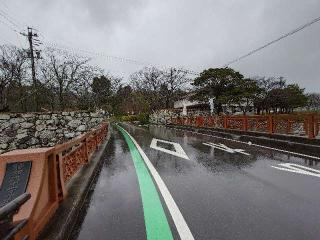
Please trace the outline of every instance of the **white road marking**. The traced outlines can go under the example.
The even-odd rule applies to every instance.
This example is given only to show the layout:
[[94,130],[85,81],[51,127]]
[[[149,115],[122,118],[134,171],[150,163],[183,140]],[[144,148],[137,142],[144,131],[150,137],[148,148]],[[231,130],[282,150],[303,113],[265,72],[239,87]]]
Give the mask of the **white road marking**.
[[122,128],[128,135],[136,146],[140,154],[154,179],[155,183],[156,183],[163,198],[172,217],[174,223],[179,234],[181,240],[194,240],[194,238],[186,222],[179,209],[165,184],[151,162],[142,149],[136,141],[126,130]]
[[[190,160],[189,158],[179,143],[172,142],[164,140],[160,140],[160,139],[153,138],[150,145],[150,148],[152,148],[166,153],[179,157],[189,160]],[[175,150],[176,151],[174,151],[157,146],[158,141],[159,142],[161,142],[173,145]]]
[[[285,153],[293,154],[294,155],[304,157],[308,157],[308,158],[320,160],[320,157],[315,156],[311,155],[303,154],[290,151],[279,149],[262,145],[252,143],[250,146],[254,146],[263,148],[277,151]],[[215,136],[213,135],[200,133],[188,130],[183,131],[186,132],[188,132],[196,134],[198,134],[215,138],[220,139],[228,140],[229,141],[236,142],[249,145],[247,144],[249,143],[241,141],[227,138]]]
[[229,147],[226,146],[226,145],[219,143],[220,144],[210,143],[202,143],[205,145],[215,148],[225,151],[229,153],[233,153],[231,154],[238,153],[243,154],[249,156],[250,156],[250,154],[246,152],[244,151],[246,150],[240,149],[233,149]]
[[320,171],[315,169],[300,165],[292,163],[281,163],[283,164],[277,164],[284,167],[271,166],[271,167],[279,170],[291,172],[300,174],[313,176],[316,177],[320,177]]

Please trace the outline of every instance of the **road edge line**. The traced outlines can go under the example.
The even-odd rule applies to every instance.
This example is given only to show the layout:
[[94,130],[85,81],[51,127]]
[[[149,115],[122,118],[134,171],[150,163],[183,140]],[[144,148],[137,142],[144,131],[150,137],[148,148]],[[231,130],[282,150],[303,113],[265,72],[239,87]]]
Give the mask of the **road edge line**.
[[167,187],[149,159],[140,146],[132,136],[123,128],[117,124],[118,128],[119,127],[125,131],[131,139],[135,145],[149,170],[154,180],[157,185],[160,192],[163,198],[170,213],[177,230],[181,240],[194,240],[194,238],[183,216],[174,200]]

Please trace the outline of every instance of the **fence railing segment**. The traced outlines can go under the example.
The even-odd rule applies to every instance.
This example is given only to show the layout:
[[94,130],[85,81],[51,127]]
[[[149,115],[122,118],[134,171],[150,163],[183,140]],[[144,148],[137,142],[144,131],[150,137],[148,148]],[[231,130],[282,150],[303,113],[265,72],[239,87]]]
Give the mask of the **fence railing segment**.
[[284,134],[289,135],[304,136],[313,139],[319,136],[320,122],[320,114],[285,114],[283,115],[260,115],[248,116],[244,115],[240,116],[195,116],[181,117],[171,118],[171,123],[173,124],[190,126],[212,128],[230,129],[244,131],[260,132],[272,134]]

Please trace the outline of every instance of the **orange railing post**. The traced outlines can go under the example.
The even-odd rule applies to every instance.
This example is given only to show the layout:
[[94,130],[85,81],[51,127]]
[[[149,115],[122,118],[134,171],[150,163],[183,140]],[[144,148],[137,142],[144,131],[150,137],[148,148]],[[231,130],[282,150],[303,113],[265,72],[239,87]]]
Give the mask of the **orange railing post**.
[[227,116],[224,116],[223,121],[223,126],[226,130],[228,127],[228,120]]
[[315,115],[311,114],[313,115],[309,115],[308,118],[308,138],[313,139],[315,138]]
[[207,122],[207,126],[210,127],[215,127],[214,124],[215,123],[214,118],[213,116],[209,116]]
[[244,116],[243,121],[243,131],[247,131],[248,129],[248,116]]
[[318,136],[319,132],[320,128],[319,130],[320,126],[320,116],[318,115],[316,116],[315,117],[315,136]]
[[268,130],[269,134],[273,134],[274,132],[274,120],[273,116],[269,115],[271,116],[268,116]]

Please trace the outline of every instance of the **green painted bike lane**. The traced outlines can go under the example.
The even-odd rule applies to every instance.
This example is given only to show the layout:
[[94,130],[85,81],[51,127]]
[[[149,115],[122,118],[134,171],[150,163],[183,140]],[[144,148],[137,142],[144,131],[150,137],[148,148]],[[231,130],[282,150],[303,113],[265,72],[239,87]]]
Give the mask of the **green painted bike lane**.
[[173,236],[165,213],[156,187],[148,170],[138,150],[133,142],[126,132],[122,128],[118,126],[119,131],[121,132],[129,148],[132,157],[138,180],[139,184],[142,201],[144,217],[147,237],[147,240],[173,240]]

